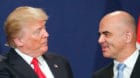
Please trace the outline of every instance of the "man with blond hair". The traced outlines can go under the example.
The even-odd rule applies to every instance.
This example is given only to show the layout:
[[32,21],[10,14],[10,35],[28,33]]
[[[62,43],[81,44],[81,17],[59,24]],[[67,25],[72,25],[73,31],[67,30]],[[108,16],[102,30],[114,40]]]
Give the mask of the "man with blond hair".
[[17,7],[14,11],[9,14],[5,23],[5,29],[7,41],[7,45],[12,48],[10,50],[10,51],[3,55],[0,60],[0,78],[73,78],[71,69],[69,64],[68,61],[61,56],[60,56],[46,52],[48,51],[48,39],[49,35],[46,29],[45,25],[48,19],[48,17],[46,13],[41,8],[37,8],[28,6],[20,6],[22,7]]

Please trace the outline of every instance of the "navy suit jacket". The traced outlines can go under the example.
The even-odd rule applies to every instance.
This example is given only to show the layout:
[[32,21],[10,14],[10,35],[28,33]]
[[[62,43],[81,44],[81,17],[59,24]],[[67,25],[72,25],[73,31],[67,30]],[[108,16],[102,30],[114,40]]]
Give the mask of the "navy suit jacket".
[[[101,69],[95,73],[94,74],[92,78],[113,78],[113,65],[114,67],[113,61],[112,63],[105,67]],[[140,72],[139,74],[140,70],[140,53],[136,62],[133,70],[131,74],[130,78],[140,78]]]
[[[10,51],[4,55],[0,56],[0,78],[38,78],[34,71],[31,67],[32,66],[30,66],[16,53],[14,49],[10,49]],[[55,78],[73,78],[73,75],[69,64],[67,60],[60,56],[52,54],[46,53],[47,54],[43,55],[43,57],[47,62]]]

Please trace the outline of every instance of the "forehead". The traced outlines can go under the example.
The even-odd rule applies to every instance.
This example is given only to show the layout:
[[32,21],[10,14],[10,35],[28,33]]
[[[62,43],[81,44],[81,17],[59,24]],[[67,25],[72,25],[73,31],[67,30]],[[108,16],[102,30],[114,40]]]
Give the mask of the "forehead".
[[40,28],[44,28],[46,23],[46,21],[33,21],[35,22],[31,21],[33,22],[29,22],[25,24],[24,23],[23,30],[30,30],[28,31],[36,30]]
[[119,32],[122,31],[123,31],[124,27],[122,23],[117,19],[105,18],[103,19],[102,19],[99,25],[99,32],[105,32],[103,31],[114,32],[118,32],[119,30]]
[[110,32],[118,31],[118,27],[114,24],[109,22],[101,22],[99,26],[99,31],[100,33],[103,32],[107,31]]
[[29,26],[35,26],[33,27],[40,26],[44,26],[46,24],[46,20],[32,20],[34,21],[30,21],[26,22],[26,25]]

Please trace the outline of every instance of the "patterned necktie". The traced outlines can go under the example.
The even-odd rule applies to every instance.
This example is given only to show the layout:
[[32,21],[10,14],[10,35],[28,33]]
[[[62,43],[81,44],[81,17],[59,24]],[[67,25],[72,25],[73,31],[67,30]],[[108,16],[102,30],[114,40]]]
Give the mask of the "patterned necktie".
[[34,70],[38,76],[38,78],[46,78],[42,71],[41,70],[39,66],[38,61],[36,58],[33,58],[32,62],[30,63],[33,64],[34,68]]
[[125,64],[118,64],[117,68],[118,70],[117,78],[123,78],[123,71],[126,66]]

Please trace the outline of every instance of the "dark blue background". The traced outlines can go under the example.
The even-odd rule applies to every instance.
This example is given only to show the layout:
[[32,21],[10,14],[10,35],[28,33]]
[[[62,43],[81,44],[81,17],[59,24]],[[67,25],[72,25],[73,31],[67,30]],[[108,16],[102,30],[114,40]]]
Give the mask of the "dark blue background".
[[49,16],[49,20],[47,23],[47,31],[48,31],[50,35],[49,40],[49,51],[54,52],[67,58],[71,64],[74,75],[75,78],[90,78],[92,74],[93,73],[98,69],[106,64],[111,60],[103,58],[102,55],[99,45],[97,42],[98,36],[98,25],[100,20],[103,15],[109,12],[116,10],[125,10],[131,13],[135,18],[137,21],[138,16],[140,12],[140,0],[0,0],[0,53],[3,53],[8,50],[8,48],[4,46],[6,39],[5,40],[4,30],[3,28],[4,22],[7,16],[15,7],[27,5],[28,6],[40,7],[44,9],[48,14]]

